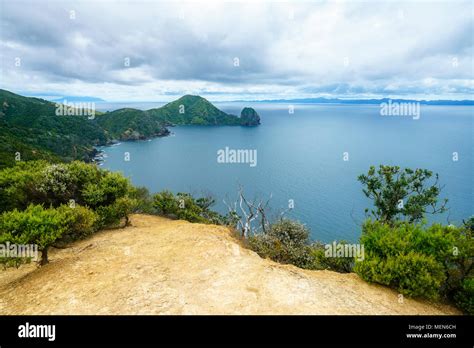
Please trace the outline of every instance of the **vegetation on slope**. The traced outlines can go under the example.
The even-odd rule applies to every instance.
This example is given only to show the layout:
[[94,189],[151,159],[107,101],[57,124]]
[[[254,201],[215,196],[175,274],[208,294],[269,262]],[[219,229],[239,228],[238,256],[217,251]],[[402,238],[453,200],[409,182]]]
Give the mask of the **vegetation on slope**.
[[149,113],[166,124],[179,125],[240,125],[240,119],[236,116],[227,114],[217,108],[204,98],[198,96],[186,95],[177,100],[167,104],[160,108],[149,110]]
[[[185,95],[177,100],[167,104],[160,108],[148,110],[148,113],[155,117],[167,125],[209,125],[252,126],[260,124],[260,118],[253,108],[244,108],[240,117],[226,113],[220,110],[207,100],[199,96]],[[252,117],[248,117],[251,112]]]
[[[382,165],[378,169],[371,167],[366,175],[359,176],[359,180],[364,186],[363,193],[374,202],[374,208],[365,210],[369,217],[362,226],[362,233],[358,246],[364,248],[362,255],[338,255],[331,252],[327,253],[327,247],[332,245],[319,242],[310,243],[309,232],[305,226],[295,221],[280,219],[272,223],[267,220],[266,203],[247,200],[241,196],[246,211],[242,215],[247,223],[241,224],[242,235],[248,246],[263,257],[267,257],[279,262],[293,264],[299,267],[309,269],[330,269],[341,272],[355,272],[366,281],[385,285],[393,288],[403,295],[426,298],[434,300],[445,299],[451,300],[467,313],[474,314],[474,216],[459,226],[434,224],[429,227],[425,219],[426,214],[434,214],[446,211],[446,200],[440,201],[438,197],[441,189],[438,183],[438,176],[427,170],[419,169],[414,170]],[[338,241],[341,251],[349,244],[344,241]]]
[[95,154],[94,146],[106,143],[107,137],[103,130],[85,116],[57,116],[55,103],[36,98],[30,98],[17,95],[0,89],[0,167],[11,165],[19,156],[21,160],[38,159],[62,160],[67,161],[78,159],[89,161]]
[[47,159],[51,161],[69,161],[77,159],[86,161],[90,161],[96,154],[95,146],[103,145],[116,140],[141,140],[153,137],[169,135],[169,131],[166,127],[170,125],[238,125],[247,126],[259,124],[259,117],[253,109],[247,108],[243,117],[230,115],[218,109],[203,97],[187,95],[162,107],[145,111],[127,108],[105,113],[96,112],[95,118],[79,115],[56,115],[57,104],[52,102],[36,98],[25,97],[0,89],[0,168],[11,166],[17,160]]
[[153,137],[169,135],[169,132],[162,122],[153,117],[146,111],[128,108],[125,108],[106,113],[96,118],[97,122],[105,131],[108,138],[121,140],[125,141],[130,140],[141,140]]
[[8,126],[4,120],[0,120],[0,168],[13,166],[18,158],[26,161],[43,159],[48,160],[51,162],[57,162],[60,160],[58,156],[51,151],[36,144],[26,143],[27,140],[31,139],[32,134],[28,129]]
[[[116,225],[132,211],[160,214],[196,222],[224,224],[243,229],[242,236],[248,246],[264,257],[310,269],[331,269],[343,272],[355,271],[365,280],[389,286],[405,295],[435,299],[449,298],[467,313],[474,313],[473,241],[474,219],[470,219],[461,226],[426,225],[425,214],[445,212],[445,201],[438,205],[440,187],[430,171],[420,169],[414,170],[388,166],[371,167],[366,175],[361,175],[358,179],[364,186],[363,193],[375,203],[362,229],[361,243],[365,248],[364,258],[327,256],[324,251],[324,243],[310,243],[308,229],[297,222],[284,219],[268,222],[265,210],[266,204],[255,204],[244,199],[247,211],[240,215],[234,208],[225,217],[209,209],[214,201],[207,197],[197,199],[186,193],[173,194],[165,191],[151,197],[146,190],[133,187],[124,177],[81,162],[65,164],[52,164],[46,161],[23,161],[37,159],[45,159],[51,162],[68,161],[78,158],[88,161],[94,153],[94,147],[115,139],[134,140],[167,134],[166,125],[258,125],[260,119],[253,109],[245,107],[240,117],[226,114],[201,97],[185,96],[161,108],[144,111],[132,109],[123,109],[101,115],[92,120],[84,116],[55,116],[56,104],[39,99],[22,97],[0,89],[0,167],[11,167],[0,171],[0,243],[37,244],[42,254],[41,264],[47,263],[48,248],[52,245],[84,237],[103,227]],[[26,260],[19,258],[0,258],[1,263],[17,266]],[[261,233],[252,233],[252,221],[260,216]]]
[[[303,224],[279,217],[276,221],[267,221],[266,204],[257,204],[242,197],[241,207],[249,210],[240,214],[234,209],[224,216],[209,209],[215,201],[208,197],[196,198],[184,193],[175,194],[165,191],[151,196],[145,188],[135,188],[120,174],[102,170],[94,165],[76,161],[68,164],[50,164],[45,161],[19,162],[13,167],[0,170],[0,244],[37,244],[42,254],[41,264],[47,263],[48,247],[86,237],[100,228],[117,225],[121,220],[127,224],[129,212],[142,212],[187,220],[193,222],[221,224],[245,229],[247,233],[242,233],[243,243],[263,257],[309,269],[330,269],[342,272],[355,271],[364,280],[381,284],[394,288],[403,295],[433,299],[449,299],[465,311],[472,314],[474,310],[473,263],[473,246],[474,218],[459,226],[444,226],[437,224],[429,226],[424,222],[411,221],[428,205],[437,205],[437,194],[428,200],[412,198],[410,209],[402,210],[400,204],[390,220],[369,219],[364,223],[360,243],[366,248],[362,258],[346,255],[326,254],[324,244],[309,241],[309,231]],[[430,176],[424,171],[412,171],[406,177],[398,176],[398,168],[381,166],[379,178],[373,170],[369,170],[371,188],[364,189],[383,200],[377,203],[385,210],[394,197],[406,197],[408,191],[404,190],[414,177],[418,178],[418,193],[434,192],[427,180]],[[0,262],[8,266],[17,266],[28,260],[24,258],[0,258]],[[398,179],[383,181],[385,171],[393,172]],[[397,191],[394,195],[382,195],[378,194]],[[263,231],[256,230],[256,226],[262,227]],[[368,184],[361,175],[361,182]],[[375,210],[374,214],[379,215],[380,211]]]
[[[31,244],[36,244],[42,253],[41,264],[47,263],[47,253],[49,247],[61,241],[69,241],[82,238],[101,228],[116,225],[124,218],[126,219],[135,204],[133,197],[135,190],[126,178],[119,174],[101,170],[97,166],[77,161],[66,164],[50,164],[45,161],[30,161],[28,162],[19,162],[14,166],[0,171],[0,240],[0,244],[7,243],[24,245]],[[0,257],[0,261],[7,265],[16,266],[28,260],[20,258],[4,258]]]

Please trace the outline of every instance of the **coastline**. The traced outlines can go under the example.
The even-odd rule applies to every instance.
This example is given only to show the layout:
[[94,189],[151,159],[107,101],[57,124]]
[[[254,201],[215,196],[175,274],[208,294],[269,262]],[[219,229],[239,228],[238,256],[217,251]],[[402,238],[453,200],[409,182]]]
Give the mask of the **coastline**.
[[[141,142],[150,141],[156,138],[171,136],[174,134],[166,128],[165,134],[160,134],[148,137],[144,137],[139,139],[114,139],[107,142],[106,144],[94,146],[92,153],[93,153],[93,156],[89,162],[101,166],[105,160],[103,159],[108,157],[103,149],[107,147],[116,146],[120,145],[123,142]],[[169,128],[173,126],[168,125]]]

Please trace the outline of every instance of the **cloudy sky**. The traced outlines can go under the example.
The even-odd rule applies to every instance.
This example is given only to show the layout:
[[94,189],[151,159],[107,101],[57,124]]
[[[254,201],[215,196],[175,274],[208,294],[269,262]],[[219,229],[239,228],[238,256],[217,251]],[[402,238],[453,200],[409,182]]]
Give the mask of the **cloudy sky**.
[[346,98],[391,97],[439,99],[471,99],[474,91],[473,39],[473,1],[419,1],[411,2],[389,1],[326,1],[276,2],[264,1],[228,2],[217,1],[171,2],[90,0],[86,1],[26,1],[0,0],[0,28],[1,88],[28,95],[60,95],[95,96],[111,101],[167,101],[184,94],[199,94],[214,100],[298,98],[307,97],[341,97]]

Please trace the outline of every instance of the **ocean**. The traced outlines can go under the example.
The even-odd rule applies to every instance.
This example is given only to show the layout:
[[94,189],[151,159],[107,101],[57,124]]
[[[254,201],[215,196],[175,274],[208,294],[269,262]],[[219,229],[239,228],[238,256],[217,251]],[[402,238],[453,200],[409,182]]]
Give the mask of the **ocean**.
[[473,201],[473,123],[473,106],[435,106],[421,105],[419,118],[408,116],[382,116],[379,105],[303,104],[288,105],[281,103],[235,103],[215,103],[223,111],[238,115],[244,106],[251,106],[260,114],[262,124],[257,127],[228,127],[184,126],[171,128],[172,136],[136,142],[126,142],[102,148],[106,156],[102,164],[103,168],[122,172],[136,185],[145,186],[152,192],[168,189],[174,192],[189,192],[198,196],[210,194],[217,200],[214,209],[224,213],[227,209],[223,201],[235,202],[240,185],[248,198],[270,199],[271,214],[276,217],[290,206],[295,207],[284,215],[302,222],[311,230],[311,239],[326,242],[337,240],[357,241],[361,232],[360,226],[365,218],[364,209],[373,206],[365,196],[356,177],[367,172],[370,166],[382,164],[413,168],[425,168],[439,174],[439,182],[443,187],[440,197],[449,199],[447,213],[428,217],[428,222],[458,223],[474,214]]

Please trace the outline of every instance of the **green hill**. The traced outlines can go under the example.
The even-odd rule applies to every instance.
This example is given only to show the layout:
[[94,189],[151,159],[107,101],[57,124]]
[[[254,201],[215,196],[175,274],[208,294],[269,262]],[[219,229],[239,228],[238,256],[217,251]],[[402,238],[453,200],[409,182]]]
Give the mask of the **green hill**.
[[146,111],[129,108],[125,108],[105,113],[97,118],[97,123],[105,130],[106,134],[109,138],[123,140],[139,140],[159,136],[164,136],[169,134],[169,130],[165,127],[164,123]]
[[19,152],[22,160],[43,158],[69,161],[75,159],[90,160],[95,153],[94,146],[106,143],[107,139],[105,132],[97,126],[93,120],[89,120],[86,116],[56,116],[56,104],[45,100],[20,96],[4,90],[0,90],[0,166],[12,164],[15,159],[15,154]]
[[228,114],[220,110],[204,98],[197,96],[186,95],[162,107],[144,111],[130,108],[126,108],[104,113],[95,112],[96,116],[91,119],[86,116],[78,115],[56,115],[56,111],[59,104],[41,99],[22,96],[0,89],[0,168],[14,164],[15,157],[19,152],[22,160],[39,159],[47,159],[51,161],[69,161],[75,159],[90,161],[97,152],[94,147],[118,140],[138,140],[168,135],[170,131],[165,127],[175,125],[215,125],[251,126],[260,124],[260,119],[257,113],[251,108],[244,108],[241,117]]
[[234,115],[228,114],[220,110],[207,100],[199,96],[185,95],[177,100],[167,104],[159,109],[155,109],[149,110],[153,114],[154,110],[158,110],[159,117],[165,122],[177,125],[233,125],[246,126],[251,124],[246,124],[245,120]]
[[207,100],[199,96],[185,95],[177,100],[167,104],[160,108],[148,110],[149,113],[163,122],[167,124],[180,125],[241,125],[240,119],[237,116],[228,114],[220,110]]
[[0,120],[0,168],[2,168],[14,165],[17,153],[19,153],[22,160],[30,160],[45,159],[51,162],[56,162],[60,160],[58,156],[51,151],[38,145],[31,144],[24,140],[31,139],[34,135],[26,129],[16,127],[12,127],[6,124],[5,120]]

